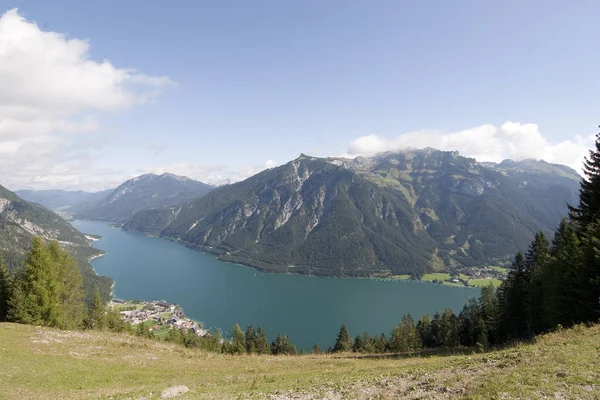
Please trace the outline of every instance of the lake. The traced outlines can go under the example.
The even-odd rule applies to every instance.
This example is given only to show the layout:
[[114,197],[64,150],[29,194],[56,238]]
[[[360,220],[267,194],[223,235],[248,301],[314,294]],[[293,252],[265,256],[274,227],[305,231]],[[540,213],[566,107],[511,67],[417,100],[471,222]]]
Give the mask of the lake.
[[226,335],[236,322],[244,329],[249,325],[262,325],[271,340],[279,333],[287,334],[298,349],[305,348],[308,352],[315,342],[324,350],[333,345],[340,327],[344,322],[352,336],[366,331],[370,334],[389,333],[404,314],[411,313],[415,321],[422,315],[450,308],[456,313],[460,312],[468,297],[478,296],[479,289],[452,287],[420,282],[327,278],[293,275],[267,274],[250,268],[217,260],[214,255],[206,254],[166,240],[109,227],[107,222],[89,221],[72,221],[73,226],[84,233],[99,235],[103,238],[92,245],[106,252],[104,256],[91,260],[96,273],[114,278],[114,296],[124,299],[151,300],[164,300],[181,305],[187,316],[203,323],[206,328],[219,327]]

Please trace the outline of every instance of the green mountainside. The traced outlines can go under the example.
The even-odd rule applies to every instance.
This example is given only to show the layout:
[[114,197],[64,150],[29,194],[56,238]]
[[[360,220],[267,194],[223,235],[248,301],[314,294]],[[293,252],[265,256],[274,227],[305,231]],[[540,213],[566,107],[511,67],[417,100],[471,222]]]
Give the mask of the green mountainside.
[[0,185],[0,255],[12,270],[18,267],[25,259],[33,237],[40,236],[47,240],[56,240],[66,249],[74,255],[82,272],[84,280],[84,287],[87,293],[91,293],[93,287],[99,287],[104,298],[109,297],[112,280],[108,278],[96,275],[88,261],[91,256],[102,254],[99,250],[92,248],[85,236],[74,228],[62,218],[53,212],[37,204],[25,201]]
[[160,175],[146,174],[131,179],[125,182],[97,202],[84,204],[76,208],[73,212],[74,218],[87,219],[108,220],[118,222],[125,222],[137,212],[146,209],[174,205],[203,195],[211,191],[214,187],[192,179],[167,173]]
[[381,154],[374,157],[350,159],[336,158],[320,159],[303,155],[285,165],[262,172],[242,182],[217,188],[207,195],[176,206],[148,210],[138,213],[123,226],[126,230],[147,232],[178,240],[189,246],[216,253],[223,260],[242,263],[270,271],[335,276],[377,276],[409,274],[415,276],[434,271],[457,271],[474,266],[484,266],[508,261],[517,251],[525,249],[537,231],[552,232],[567,211],[567,203],[576,203],[580,177],[567,167],[532,161],[485,164],[452,152],[425,149]]

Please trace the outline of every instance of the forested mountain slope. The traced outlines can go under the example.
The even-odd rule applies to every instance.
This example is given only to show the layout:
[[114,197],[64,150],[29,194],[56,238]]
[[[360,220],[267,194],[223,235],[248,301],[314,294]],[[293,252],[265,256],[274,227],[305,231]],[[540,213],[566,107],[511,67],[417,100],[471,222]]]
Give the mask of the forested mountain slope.
[[125,229],[160,234],[198,248],[219,254],[220,258],[274,271],[337,276],[369,276],[383,274],[409,274],[417,276],[426,272],[484,265],[509,259],[516,251],[524,249],[537,231],[551,232],[567,211],[567,203],[576,201],[580,176],[566,167],[537,162],[483,164],[455,153],[427,149],[383,154],[370,158],[343,159],[339,158],[320,159],[304,155],[282,166],[262,172],[242,182],[218,188],[205,196],[177,206],[140,212],[124,225]]
[[84,287],[89,294],[95,285],[100,289],[105,299],[109,296],[112,280],[96,275],[88,262],[89,258],[102,252],[91,247],[85,236],[74,228],[70,224],[53,212],[37,204],[25,201],[0,185],[0,254],[11,269],[15,269],[25,260],[29,247],[34,236],[40,236],[47,240],[56,240],[74,255],[82,272],[84,280]]

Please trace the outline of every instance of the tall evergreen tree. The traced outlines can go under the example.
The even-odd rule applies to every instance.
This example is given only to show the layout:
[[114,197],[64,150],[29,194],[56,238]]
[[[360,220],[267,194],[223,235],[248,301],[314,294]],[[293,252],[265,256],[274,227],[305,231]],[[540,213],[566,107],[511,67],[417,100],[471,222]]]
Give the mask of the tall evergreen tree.
[[311,354],[313,354],[317,355],[322,354],[322,351],[318,344],[316,344],[312,347],[311,352]]
[[52,305],[52,282],[53,276],[50,265],[50,258],[44,243],[40,237],[34,237],[25,267],[15,282],[14,292],[9,305],[9,319],[14,322],[27,324],[48,325],[47,320],[51,313]]
[[266,334],[262,327],[262,326],[259,325],[257,329],[256,340],[255,345],[257,354],[261,355],[264,354],[269,354],[270,352],[269,342]]
[[547,295],[545,301],[545,314],[549,320],[549,326],[561,325],[568,328],[575,322],[581,322],[579,317],[583,311],[580,297],[578,293],[579,288],[578,277],[583,267],[583,251],[580,239],[572,224],[563,218],[552,241],[551,254],[552,258],[551,265],[544,278]]
[[596,322],[600,317],[600,219],[584,227],[582,234],[583,263],[580,266],[577,276],[579,303],[578,315],[576,317],[578,321],[585,322],[591,321]]
[[417,323],[416,328],[419,335],[422,343],[424,347],[434,347],[434,342],[432,332],[432,320],[430,315],[427,313],[421,317]]
[[352,340],[344,323],[341,327],[337,337],[336,342],[333,349],[334,352],[341,352],[350,351],[352,348]]
[[245,336],[239,325],[235,324],[233,328],[232,333],[231,347],[230,352],[233,354],[242,354],[246,353],[246,349]]
[[10,292],[10,283],[8,270],[5,264],[4,264],[0,258],[0,322],[7,321]]
[[257,336],[255,331],[252,325],[248,325],[246,330],[245,333],[245,342],[246,350],[248,354],[252,354],[257,352],[256,344]]
[[533,338],[534,334],[541,332],[547,328],[546,318],[544,314],[544,307],[545,297],[543,281],[545,273],[549,267],[550,263],[550,258],[549,243],[545,235],[541,231],[535,235],[525,258],[525,280],[524,305],[526,314],[525,327],[525,337],[529,339]]
[[[90,309],[88,318],[87,325],[89,329],[102,330],[105,326],[105,320],[106,306],[102,300],[98,287],[97,286],[94,290],[92,297],[92,304]],[[139,325],[143,327],[142,323]]]
[[519,252],[515,257],[511,268],[507,276],[498,289],[498,299],[500,318],[499,333],[503,340],[524,339],[526,331],[525,326],[527,320],[526,316],[525,301],[526,291],[527,285],[526,281],[525,262],[523,255]]
[[276,355],[297,355],[297,351],[295,346],[291,342],[288,336],[279,334],[276,338],[271,344],[271,354]]
[[373,351],[376,353],[384,353],[387,349],[387,342],[388,342],[386,337],[383,333],[373,338]]
[[52,261],[55,266],[55,271],[58,281],[56,287],[58,291],[58,318],[56,326],[65,329],[74,329],[81,326],[86,312],[84,303],[83,282],[83,277],[75,259],[67,252],[61,248],[57,242],[53,241],[48,244],[48,248]]
[[407,315],[403,316],[399,324],[393,329],[388,346],[390,351],[398,353],[412,352],[418,350],[422,347],[422,344],[420,336],[414,325],[414,321],[411,315]]
[[583,168],[584,176],[580,184],[579,197],[579,204],[577,207],[569,206],[571,218],[578,223],[584,228],[588,225],[598,220],[600,216],[600,132],[596,137],[594,148],[590,151],[589,156],[585,158]]

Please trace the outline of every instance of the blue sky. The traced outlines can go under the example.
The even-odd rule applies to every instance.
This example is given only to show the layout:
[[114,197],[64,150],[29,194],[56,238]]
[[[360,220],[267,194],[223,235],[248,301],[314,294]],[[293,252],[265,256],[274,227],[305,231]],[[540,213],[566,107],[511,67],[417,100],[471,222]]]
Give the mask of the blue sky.
[[[76,93],[64,100],[70,106],[47,114],[48,129],[29,139],[30,143],[58,143],[46,153],[33,157],[26,166],[19,163],[17,155],[30,148],[18,145],[18,131],[0,127],[0,147],[5,139],[4,162],[0,160],[0,173],[9,187],[103,189],[139,173],[169,171],[216,183],[227,179],[238,180],[269,165],[286,162],[302,152],[319,156],[370,154],[377,151],[426,146],[457,150],[480,159],[543,158],[577,167],[600,120],[599,24],[600,2],[592,1],[374,1],[182,1],[170,3],[155,1],[0,1],[0,14],[18,7],[14,31],[35,22],[40,35],[53,32],[67,35],[59,40],[82,39],[90,48],[71,59],[59,42],[39,48],[58,48],[35,56],[22,53],[34,46],[20,46],[21,63],[0,70],[0,80],[26,79],[37,70],[21,67],[45,56],[36,68],[53,67],[58,61],[79,65],[82,77],[92,62],[98,69],[105,58],[116,71],[135,68],[123,82],[116,78],[103,89],[86,90],[86,85],[74,83]],[[34,88],[18,98],[26,104],[59,101],[64,94],[60,79],[76,83],[79,71],[49,79],[52,88],[37,95]],[[3,47],[20,41],[0,29],[0,63]],[[4,117],[25,124],[36,122],[6,110]],[[14,98],[0,89],[0,118],[7,103]],[[115,92],[135,95],[137,100],[114,102]],[[112,102],[100,102],[98,93],[106,94]],[[68,129],[60,128],[58,121],[73,123]],[[101,74],[89,77],[102,83]]]

